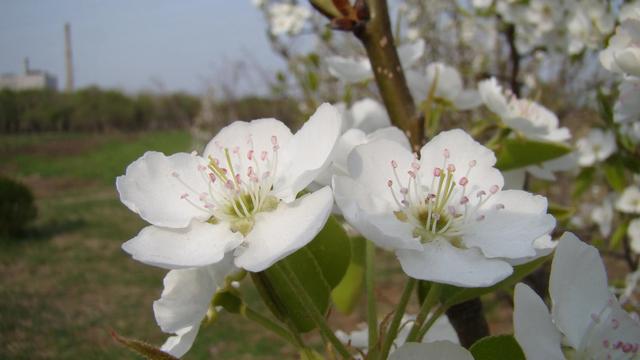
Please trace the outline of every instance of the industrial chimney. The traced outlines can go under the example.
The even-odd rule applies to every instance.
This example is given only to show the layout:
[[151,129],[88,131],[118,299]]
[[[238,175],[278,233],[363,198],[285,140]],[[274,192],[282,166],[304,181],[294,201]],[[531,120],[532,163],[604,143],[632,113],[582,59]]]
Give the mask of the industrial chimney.
[[73,67],[72,56],[71,33],[70,23],[65,23],[64,29],[65,31],[65,52],[66,74],[66,86],[65,88],[67,92],[71,92],[74,88]]
[[29,59],[28,57],[25,57],[23,61],[24,69],[24,75],[28,75],[30,74],[30,70]]

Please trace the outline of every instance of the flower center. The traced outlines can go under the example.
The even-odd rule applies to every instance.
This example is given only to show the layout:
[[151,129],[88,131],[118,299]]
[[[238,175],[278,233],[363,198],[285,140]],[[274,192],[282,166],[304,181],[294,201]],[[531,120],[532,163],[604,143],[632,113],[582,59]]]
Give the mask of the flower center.
[[[387,180],[387,185],[398,208],[394,214],[398,220],[409,223],[414,226],[413,235],[420,238],[423,243],[431,241],[438,237],[444,237],[454,246],[464,248],[462,237],[468,224],[485,220],[483,206],[489,198],[500,190],[498,185],[493,185],[487,191],[475,188],[471,192],[470,177],[472,170],[477,164],[476,160],[469,161],[464,176],[456,177],[456,166],[450,160],[450,151],[446,148],[443,152],[443,163],[441,167],[435,167],[431,173],[430,185],[426,185],[420,175],[420,165],[416,154],[414,159],[406,173],[408,177],[406,184],[401,181],[401,177],[398,172],[398,164],[395,160],[391,161],[394,178]],[[496,209],[503,209],[505,205],[497,204]]]
[[238,147],[232,149],[220,147],[225,157],[221,160],[210,156],[208,166],[199,165],[197,169],[207,188],[207,192],[199,192],[181,180],[177,172],[172,173],[188,190],[179,197],[194,206],[211,214],[209,223],[228,222],[232,231],[241,233],[246,236],[252,229],[255,222],[256,213],[275,210],[280,200],[272,194],[278,162],[278,153],[279,147],[277,137],[273,135],[271,139],[272,146],[271,153],[262,150],[258,155],[253,147],[253,142],[250,137],[247,142],[249,149],[244,152]]
[[564,349],[567,354],[569,359],[578,360],[612,359],[631,359],[636,357],[640,352],[640,344],[625,339],[624,328],[621,324],[624,316],[628,316],[612,298],[599,312],[590,314],[592,320],[589,325],[582,339],[578,349]]

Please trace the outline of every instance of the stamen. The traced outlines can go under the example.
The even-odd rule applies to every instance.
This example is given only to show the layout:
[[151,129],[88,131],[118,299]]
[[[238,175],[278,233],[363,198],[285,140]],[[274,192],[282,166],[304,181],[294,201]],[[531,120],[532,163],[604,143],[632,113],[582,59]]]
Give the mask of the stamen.
[[395,160],[391,160],[391,165],[393,169],[397,169],[398,165],[396,161]]
[[188,193],[184,193],[180,195],[180,199],[185,199],[189,197],[189,194]]
[[464,187],[465,186],[467,185],[469,180],[468,179],[467,177],[463,177],[459,180],[459,184]]
[[455,172],[456,168],[454,164],[449,164],[447,167],[448,172],[452,172],[451,173]]
[[445,159],[449,159],[450,157],[450,153],[448,149],[446,147],[443,152],[443,154]]
[[489,191],[492,193],[490,194],[495,194],[499,191],[499,187],[498,185],[494,185],[492,186],[491,187]]

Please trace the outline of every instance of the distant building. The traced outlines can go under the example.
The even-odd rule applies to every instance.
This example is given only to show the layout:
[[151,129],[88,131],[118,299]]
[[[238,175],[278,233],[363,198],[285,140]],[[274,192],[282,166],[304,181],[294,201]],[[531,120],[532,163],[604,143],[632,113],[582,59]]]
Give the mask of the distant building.
[[22,90],[39,89],[49,89],[57,92],[57,78],[53,75],[41,70],[31,70],[29,67],[29,62],[28,58],[25,58],[24,65],[24,74],[19,75],[15,74],[0,74],[0,89]]

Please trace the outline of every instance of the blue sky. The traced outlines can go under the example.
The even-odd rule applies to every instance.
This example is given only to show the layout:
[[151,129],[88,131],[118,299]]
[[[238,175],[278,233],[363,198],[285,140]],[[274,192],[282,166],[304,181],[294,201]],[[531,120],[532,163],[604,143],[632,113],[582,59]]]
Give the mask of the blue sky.
[[[250,0],[0,0],[0,73],[16,73],[22,71],[23,57],[28,56],[32,67],[56,74],[60,85],[64,86],[64,48],[63,27],[65,22],[71,22],[72,31],[76,88],[92,84],[134,92],[144,89],[157,89],[158,80],[169,90],[184,90],[195,93],[203,93],[207,83],[217,82],[229,74],[224,71],[232,61],[240,59],[259,64],[262,68],[270,71],[282,67],[282,63],[270,50],[265,34],[266,25],[260,12],[252,6]],[[250,92],[257,86],[245,84],[241,92]]]

